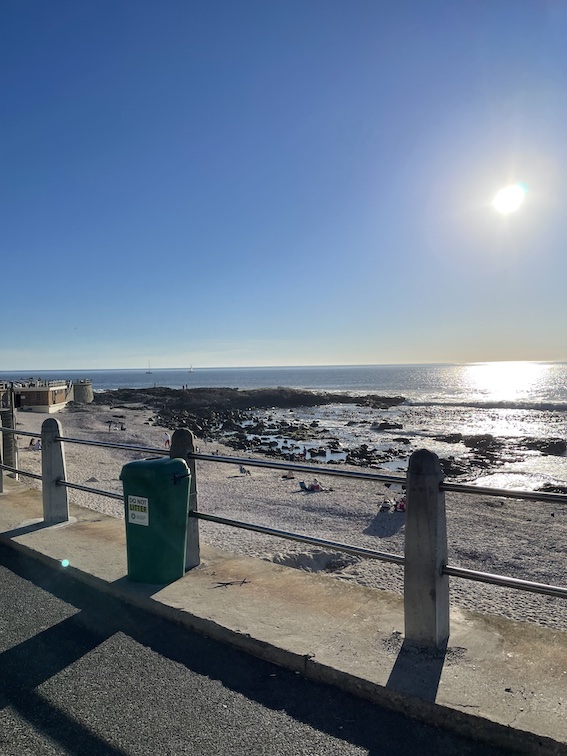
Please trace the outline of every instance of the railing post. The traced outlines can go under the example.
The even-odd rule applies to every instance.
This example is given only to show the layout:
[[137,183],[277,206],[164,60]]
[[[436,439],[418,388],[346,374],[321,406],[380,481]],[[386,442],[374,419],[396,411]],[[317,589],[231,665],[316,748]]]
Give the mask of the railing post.
[[69,517],[67,487],[57,485],[57,480],[66,480],[66,469],[63,445],[61,441],[56,441],[57,437],[62,435],[61,423],[53,418],[48,418],[43,422],[41,430],[42,458],[43,517],[45,522],[50,524],[68,521]]
[[[197,510],[197,490],[195,461],[191,456],[195,450],[195,438],[193,433],[187,429],[176,429],[173,434],[170,449],[170,458],[181,458],[186,461],[191,474],[189,494],[189,512]],[[189,516],[187,530],[186,553],[186,562],[185,569],[188,570],[199,565],[200,561],[199,526],[196,518]]]
[[[3,458],[6,465],[16,468],[18,467],[18,454],[17,437],[15,433],[2,433],[2,439]],[[4,427],[16,429],[16,422],[13,404],[11,407],[0,411],[0,424]],[[10,473],[8,474],[16,480],[19,480],[19,473]]]
[[410,459],[407,476],[407,491],[405,547],[404,601],[405,638],[408,642],[431,648],[441,649],[446,646],[449,636],[449,578],[441,572],[447,561],[447,543],[445,499],[440,487],[443,477],[439,459],[434,453],[422,449],[413,453]]

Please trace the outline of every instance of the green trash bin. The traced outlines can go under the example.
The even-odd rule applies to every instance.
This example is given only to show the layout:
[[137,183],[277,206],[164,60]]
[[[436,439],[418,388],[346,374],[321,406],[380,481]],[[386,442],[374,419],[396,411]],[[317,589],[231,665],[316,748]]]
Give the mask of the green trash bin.
[[162,458],[130,462],[123,466],[120,477],[123,483],[125,514],[128,578],[133,581],[154,584],[166,584],[181,578],[185,572],[190,472],[184,459],[172,459]]

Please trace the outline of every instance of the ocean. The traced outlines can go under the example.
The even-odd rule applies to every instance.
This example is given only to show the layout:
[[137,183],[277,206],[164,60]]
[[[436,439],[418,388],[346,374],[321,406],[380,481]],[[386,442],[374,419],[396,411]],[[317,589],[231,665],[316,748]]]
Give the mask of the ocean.
[[[518,449],[518,439],[567,439],[567,363],[537,362],[493,362],[472,364],[241,368],[152,369],[150,374],[144,369],[119,370],[0,372],[0,380],[15,381],[29,378],[91,380],[95,391],[156,386],[175,388],[218,387],[255,388],[280,386],[358,395],[371,394],[406,397],[403,405],[382,411],[350,405],[332,405],[295,411],[296,419],[316,420],[346,447],[366,443],[378,449],[393,448],[401,435],[405,440],[390,468],[397,471],[404,471],[410,453],[416,448],[426,447],[444,457],[462,458],[468,452],[462,443],[449,443],[438,438],[454,433],[466,435],[491,434],[506,443],[495,466],[472,478],[471,482],[499,487],[536,489],[545,484],[567,485],[567,458]],[[384,420],[399,425],[401,429],[373,431],[371,425]],[[273,410],[272,416],[284,418],[284,411]]]

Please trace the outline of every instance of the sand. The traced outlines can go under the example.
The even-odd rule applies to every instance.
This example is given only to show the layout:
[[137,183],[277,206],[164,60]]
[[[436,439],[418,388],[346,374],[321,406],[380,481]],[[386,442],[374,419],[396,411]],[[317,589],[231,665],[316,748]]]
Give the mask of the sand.
[[[388,491],[382,484],[324,476],[325,465],[313,464],[313,475],[323,484],[324,491],[306,494],[299,488],[299,481],[310,479],[297,473],[294,479],[284,479],[282,471],[249,467],[250,475],[242,475],[237,464],[197,461],[198,509],[204,512],[389,553],[404,555],[405,513],[379,511]],[[558,585],[566,585],[567,545],[567,507],[517,500],[446,493],[450,565]],[[200,522],[201,539],[212,546],[298,568],[325,571],[337,578],[399,593],[403,593],[403,567],[368,559],[360,559],[336,552],[216,524]],[[63,436],[164,449],[164,431],[174,431],[154,424],[153,412],[146,408],[127,409],[92,405],[77,409],[70,407],[52,416],[18,411],[17,428],[39,434],[43,420],[54,416],[62,425]],[[452,605],[562,629],[567,628],[567,600],[452,578],[450,588]],[[121,494],[120,472],[124,463],[149,456],[143,453],[66,443],[65,448],[68,481]],[[122,502],[70,489],[70,501],[116,517],[123,517]],[[41,452],[29,450],[29,437],[19,437],[20,469],[41,473]],[[221,444],[198,441],[201,452],[240,456]],[[24,479],[31,486],[40,487],[40,481]]]

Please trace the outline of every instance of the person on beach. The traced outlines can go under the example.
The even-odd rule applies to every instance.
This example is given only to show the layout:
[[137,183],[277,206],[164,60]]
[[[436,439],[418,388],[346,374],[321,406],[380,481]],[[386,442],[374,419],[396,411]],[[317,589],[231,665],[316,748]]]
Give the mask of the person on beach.
[[171,437],[169,433],[165,431],[163,436],[164,440],[165,448],[170,448],[171,441]]
[[35,442],[35,438],[32,438],[29,443],[29,448],[32,449],[33,449]]

